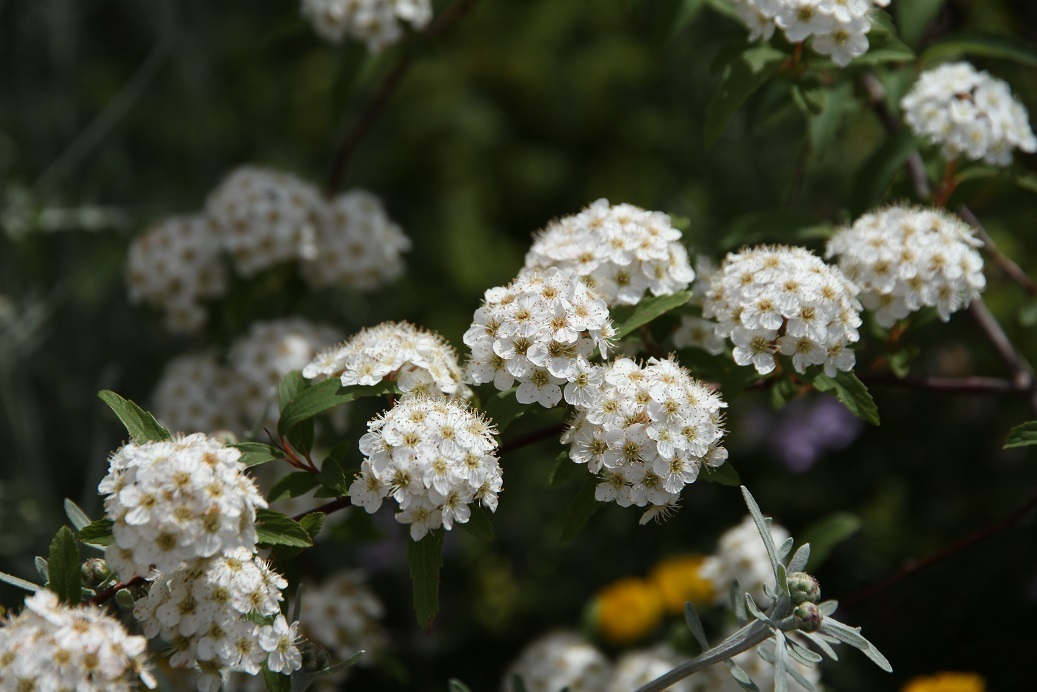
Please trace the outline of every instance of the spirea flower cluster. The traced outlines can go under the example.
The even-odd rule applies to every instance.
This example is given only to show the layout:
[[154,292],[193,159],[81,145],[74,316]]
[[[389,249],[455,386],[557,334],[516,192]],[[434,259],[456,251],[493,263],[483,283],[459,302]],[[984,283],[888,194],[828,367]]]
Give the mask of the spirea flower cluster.
[[376,384],[387,378],[395,380],[403,393],[427,393],[436,392],[461,398],[469,398],[472,392],[463,382],[463,373],[453,347],[437,333],[425,330],[406,322],[388,322],[364,329],[346,341],[326,349],[301,370],[305,378],[340,377],[343,386]]
[[[765,585],[773,589],[774,579],[771,563],[762,538],[751,516],[746,516],[741,523],[722,534],[713,555],[702,562],[699,573],[702,578],[712,582],[717,604],[730,604],[730,587],[736,579],[742,590],[751,594],[757,604],[765,608],[769,606],[771,601],[764,592]],[[771,522],[769,528],[774,544],[779,547],[790,535],[781,525]]]
[[348,492],[352,502],[372,513],[378,509],[384,499],[391,496],[400,506],[396,518],[400,523],[409,524],[411,538],[417,542],[431,530],[441,527],[450,530],[455,522],[466,523],[472,514],[468,504],[477,501],[492,511],[496,510],[499,492],[502,487],[501,469],[495,456],[494,428],[488,421],[459,401],[438,396],[416,395],[403,398],[391,409],[368,423],[369,432],[360,438],[360,450],[366,458]]
[[976,248],[983,244],[974,235],[969,225],[943,210],[917,207],[892,206],[863,216],[831,238],[827,244],[826,257],[837,257],[841,269],[861,290],[860,299],[865,308],[874,311],[877,323],[888,328],[897,321],[926,306],[936,308],[942,320],[947,321],[952,313],[968,305],[985,287],[982,258]]
[[128,443],[111,455],[109,472],[97,487],[104,496],[105,513],[113,522],[113,543],[106,548],[106,561],[125,581],[135,575],[147,575],[152,568],[171,573],[185,564],[238,548],[253,550],[257,540],[255,525],[256,508],[266,508],[266,502],[239,461],[240,452],[200,433],[163,441],[140,444]]
[[346,36],[365,42],[369,51],[378,52],[388,45],[398,42],[404,35],[404,23],[421,30],[432,19],[432,8],[430,0],[302,0],[302,14],[309,19],[318,35],[327,40],[338,43]]
[[136,303],[145,302],[163,311],[166,327],[172,332],[191,332],[196,330],[207,320],[207,311],[200,300],[224,295],[227,287],[226,271],[220,256],[220,245],[206,217],[202,215],[170,217],[159,222],[135,239],[129,248],[126,267],[126,279],[130,302]]
[[[609,684],[604,692],[625,692],[638,689],[672,670],[685,661],[687,657],[679,653],[666,643],[651,648],[629,651],[623,654],[617,661],[612,672]],[[696,676],[675,682],[667,688],[667,692],[692,692],[696,690],[706,691],[713,688],[697,686]]]
[[[548,409],[557,405],[563,396],[562,384],[584,381],[592,370],[589,359],[596,347],[604,355],[614,332],[606,303],[571,272],[556,268],[544,271],[534,270],[523,273],[505,287],[496,287],[486,291],[482,307],[475,312],[473,322],[462,338],[472,353],[466,369],[469,379],[476,384],[491,382],[500,390],[508,390],[517,381],[516,399],[523,404],[537,402]],[[578,390],[566,386],[566,401],[573,404]]]
[[725,463],[727,452],[721,445],[724,432],[721,411],[727,405],[718,395],[696,380],[673,360],[650,359],[644,366],[630,359],[621,358],[605,366],[598,366],[588,376],[589,384],[575,401],[577,415],[561,439],[570,445],[570,458],[577,463],[586,464],[590,473],[601,474],[602,482],[597,486],[595,497],[602,502],[614,501],[621,506],[651,507],[642,519],[642,523],[675,507],[684,486],[695,481],[703,465],[713,468]]
[[233,380],[230,371],[219,363],[214,352],[206,351],[181,355],[169,361],[164,367],[151,398],[153,412],[166,428],[175,431],[203,431],[211,433],[218,431],[242,432],[245,427],[240,405],[235,398]]
[[869,15],[875,7],[887,7],[890,0],[734,0],[734,7],[750,32],[749,40],[769,40],[779,27],[789,42],[796,43],[812,39],[811,46],[815,52],[830,57],[838,66],[845,66],[855,58],[865,54],[869,47],[868,34],[871,27],[871,19]]
[[234,670],[257,675],[264,663],[274,672],[290,672],[301,668],[301,655],[296,644],[298,623],[289,626],[279,610],[287,582],[249,549],[241,548],[169,574],[154,572],[149,578],[151,586],[147,594],[135,603],[133,612],[148,638],[160,637],[170,646],[169,664],[175,668],[193,668],[199,671],[199,689],[219,690],[224,671]]
[[991,165],[1006,166],[1011,163],[1013,148],[1032,153],[1037,150],[1037,141],[1030,127],[1027,110],[1013,95],[1008,84],[965,62],[957,62],[942,65],[922,73],[915,84],[901,102],[905,120],[914,133],[941,147],[946,158],[951,161],[962,157],[974,160],[983,160]]
[[155,687],[156,681],[147,668],[145,637],[130,635],[120,622],[94,607],[71,607],[60,603],[56,594],[45,588],[25,599],[25,609],[0,625],[0,690],[74,690],[78,692],[127,692],[138,689],[138,678],[149,688]]
[[326,647],[338,661],[347,660],[359,650],[367,652],[359,661],[359,665],[369,665],[386,645],[387,635],[381,623],[384,613],[384,606],[368,585],[363,574],[357,571],[341,571],[318,585],[305,587],[300,618],[307,638]]
[[810,365],[822,365],[826,374],[833,377],[838,371],[850,371],[855,363],[855,355],[849,346],[859,339],[861,305],[856,296],[858,289],[838,268],[829,266],[806,249],[782,246],[763,246],[727,255],[720,269],[712,275],[703,307],[703,316],[717,320],[717,335],[730,338],[734,346],[733,357],[739,365],[753,365],[760,374],[770,373],[777,365],[775,352],[789,356],[796,371],[803,374]]
[[663,212],[648,211],[629,204],[610,205],[607,199],[599,199],[579,213],[552,222],[539,232],[525,259],[525,269],[547,269],[553,267],[568,269],[579,276],[610,305],[633,305],[639,302],[647,291],[654,295],[672,294],[686,289],[695,276],[689,262],[687,251],[680,242],[681,232],[672,227],[669,216]]
[[558,692],[563,689],[576,690],[606,690],[611,676],[611,664],[603,653],[576,633],[557,630],[534,641],[525,648],[507,671],[502,682],[504,692],[518,692],[519,688],[514,681],[516,675],[522,680],[524,689],[528,692]]

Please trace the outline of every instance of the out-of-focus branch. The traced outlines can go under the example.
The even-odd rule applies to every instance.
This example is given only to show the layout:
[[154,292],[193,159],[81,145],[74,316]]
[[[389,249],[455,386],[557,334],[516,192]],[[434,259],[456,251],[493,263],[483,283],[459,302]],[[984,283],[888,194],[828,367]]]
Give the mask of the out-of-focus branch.
[[1001,252],[976,216],[964,203],[957,210],[960,217],[972,226],[976,234],[984,243],[983,250],[1000,269],[1003,273],[1021,286],[1031,296],[1037,295],[1037,284],[1013,261]]
[[[886,99],[887,93],[885,87],[873,73],[865,73],[860,80],[860,84],[868,96],[869,104],[880,120],[888,133],[893,134],[901,130],[901,124],[899,120],[890,110]],[[915,192],[920,200],[930,200],[932,193],[927,174],[921,157],[917,151],[912,151],[905,164]]]
[[319,513],[328,514],[345,508],[351,505],[349,496],[343,496],[325,504],[305,511],[292,517],[293,520],[298,521],[307,516],[312,514]]
[[1029,391],[1029,383],[989,377],[962,377],[958,378],[938,377],[899,377],[883,374],[859,374],[858,378],[866,385],[904,388],[952,393],[1020,393]]
[[530,445],[545,440],[557,437],[565,430],[567,424],[563,422],[541,429],[532,431],[502,444],[498,449],[498,453],[502,455],[516,449]]
[[99,605],[104,603],[114,597],[118,591],[126,588],[130,588],[142,584],[146,581],[144,577],[138,575],[124,583],[118,583],[107,589],[98,593],[87,602],[92,605]]

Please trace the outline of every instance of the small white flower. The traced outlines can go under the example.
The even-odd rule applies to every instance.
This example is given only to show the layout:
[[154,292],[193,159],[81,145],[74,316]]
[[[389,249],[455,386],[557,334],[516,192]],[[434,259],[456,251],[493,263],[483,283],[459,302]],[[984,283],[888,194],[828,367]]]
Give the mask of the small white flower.
[[284,616],[279,614],[271,625],[263,626],[259,632],[258,642],[263,651],[268,652],[267,665],[272,672],[279,673],[288,673],[298,670],[302,667],[301,654],[296,644],[298,639],[298,621],[289,626]]

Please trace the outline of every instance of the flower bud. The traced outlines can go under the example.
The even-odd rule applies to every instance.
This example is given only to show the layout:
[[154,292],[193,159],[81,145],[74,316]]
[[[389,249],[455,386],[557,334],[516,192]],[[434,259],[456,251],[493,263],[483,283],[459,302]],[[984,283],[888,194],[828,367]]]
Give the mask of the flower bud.
[[95,589],[106,582],[112,576],[112,572],[103,558],[90,558],[82,564],[81,571],[83,585],[88,588]]
[[131,610],[134,606],[135,601],[133,593],[130,589],[124,588],[116,592],[115,597],[116,602],[122,609]]
[[820,609],[816,604],[809,602],[803,602],[796,606],[793,612],[793,616],[798,630],[809,633],[817,631],[820,627],[823,620],[824,616]]
[[315,673],[331,666],[334,662],[328,651],[323,647],[316,643],[309,640],[304,640],[299,643],[299,647],[302,659],[302,671],[310,673]]
[[793,603],[798,605],[807,602],[817,604],[820,600],[820,588],[816,579],[812,576],[803,572],[795,572],[788,574],[787,581],[790,594]]

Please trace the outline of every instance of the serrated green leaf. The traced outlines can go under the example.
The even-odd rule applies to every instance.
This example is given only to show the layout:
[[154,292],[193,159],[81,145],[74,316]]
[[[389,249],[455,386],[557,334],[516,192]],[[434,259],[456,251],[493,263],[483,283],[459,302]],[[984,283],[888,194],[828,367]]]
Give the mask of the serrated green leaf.
[[548,478],[548,487],[555,487],[560,485],[570,478],[575,472],[579,465],[571,460],[567,451],[563,451],[559,453],[554,462]]
[[494,530],[489,515],[483,507],[473,503],[470,507],[470,516],[467,522],[457,524],[461,529],[478,538],[485,541],[492,542],[495,538]]
[[114,523],[109,519],[104,518],[96,520],[85,526],[78,533],[78,538],[80,542],[101,546],[106,546],[112,543],[113,539],[112,528]]
[[347,475],[341,464],[337,459],[329,457],[323,463],[320,471],[317,477],[319,483],[331,492],[333,497],[348,495],[348,491],[351,481]]
[[269,502],[298,497],[311,491],[320,484],[317,475],[306,471],[301,471],[288,474],[275,483],[269,492],[267,498]]
[[[320,512],[312,512],[299,519],[298,523],[308,535],[311,541],[315,541],[323,525],[326,515]],[[273,548],[271,552],[271,556],[274,561],[279,564],[283,564],[292,559],[301,552],[302,547],[280,545]]]
[[897,0],[895,10],[899,36],[908,44],[912,46],[917,46],[930,25],[945,4],[947,0]]
[[730,462],[726,462],[720,466],[715,468],[705,466],[701,467],[699,478],[706,481],[720,485],[734,487],[741,485],[740,475],[735,468]]
[[689,301],[692,295],[691,291],[682,291],[675,294],[645,297],[631,310],[614,309],[613,314],[625,316],[620,320],[617,316],[616,339],[621,338],[631,333],[640,327],[652,321],[660,316],[685,304]]
[[1008,35],[969,31],[956,34],[948,37],[929,47],[921,56],[922,64],[927,66],[953,58],[965,55],[1008,60],[1031,67],[1037,67],[1037,50],[1027,42]]
[[565,511],[561,536],[561,542],[566,543],[574,539],[587,522],[600,508],[600,504],[595,497],[595,490],[599,480],[595,476],[589,475],[585,480]]
[[810,546],[810,554],[804,571],[812,573],[825,561],[835,547],[859,530],[862,524],[861,520],[856,515],[845,512],[836,512],[811,525],[800,533],[800,540]]
[[75,530],[78,531],[91,523],[90,519],[80,507],[67,497],[64,501],[64,509],[67,517]]
[[1030,421],[1014,427],[1008,434],[1003,448],[1012,448],[1037,444],[1037,421]]
[[852,372],[839,372],[834,379],[820,372],[814,376],[812,383],[815,389],[822,392],[833,392],[838,400],[844,404],[849,411],[858,417],[876,426],[880,425],[877,407],[866,386]]
[[15,587],[31,592],[37,591],[44,587],[4,572],[0,572],[0,582],[3,582]]
[[110,390],[103,390],[98,393],[98,397],[109,406],[121,421],[135,443],[142,444],[170,439],[170,433],[156,421],[153,415],[141,408],[135,403],[124,398]]
[[247,467],[252,467],[272,461],[284,460],[284,456],[281,450],[267,444],[256,442],[244,442],[235,444],[227,445],[241,451],[240,463]]
[[258,541],[261,546],[276,546],[280,545],[292,547],[310,547],[313,543],[308,533],[300,524],[284,514],[266,509],[256,509],[256,528],[258,536]]
[[421,541],[408,541],[408,560],[413,590],[414,606],[418,624],[426,630],[430,630],[439,609],[439,594],[440,572],[442,565],[443,530],[432,530]]
[[62,527],[57,533],[51,543],[47,562],[48,568],[48,581],[47,588],[57,594],[60,600],[71,605],[78,605],[81,601],[82,576],[78,545],[72,530],[67,527]]
[[726,65],[717,91],[707,108],[704,135],[707,146],[711,146],[726,127],[732,117],[752,94],[762,86],[778,69],[787,58],[786,54],[767,45],[762,45],[749,48],[737,56]]
[[302,390],[285,405],[278,426],[278,433],[282,436],[304,421],[311,419],[318,414],[342,404],[361,398],[381,396],[387,394],[394,394],[399,392],[395,382],[384,381],[372,386],[353,386],[343,387],[338,379],[330,379]]

